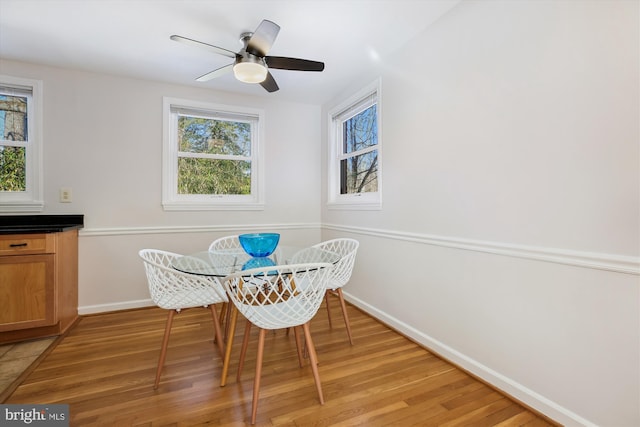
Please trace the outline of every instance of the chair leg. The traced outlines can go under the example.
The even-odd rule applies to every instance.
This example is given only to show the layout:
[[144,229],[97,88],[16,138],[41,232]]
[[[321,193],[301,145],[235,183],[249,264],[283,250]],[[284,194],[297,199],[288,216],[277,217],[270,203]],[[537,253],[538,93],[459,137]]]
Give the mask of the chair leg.
[[227,340],[222,372],[221,377],[221,381],[220,386],[222,387],[226,385],[226,383],[230,359],[233,341],[237,319],[238,314],[238,310],[231,305],[229,305],[229,311],[232,313],[229,322],[229,334]]
[[347,312],[346,304],[343,297],[342,289],[338,287],[337,292],[340,302],[342,310],[343,317],[345,322],[347,332],[349,340],[351,345],[353,345],[353,342],[351,330]]
[[175,314],[175,310],[169,310],[169,313],[167,319],[161,350],[157,367],[156,375],[154,385],[154,389],[158,388],[161,373],[165,360],[167,347],[171,330],[173,318]]
[[213,319],[214,329],[215,333],[214,338],[215,343],[216,341],[221,356],[225,355],[224,354],[223,340],[220,323],[215,305],[211,304],[209,307],[211,311]]
[[257,355],[256,362],[256,371],[254,381],[251,422],[252,425],[255,424],[257,412],[257,407],[258,401],[262,367],[266,330],[261,328],[259,334]]
[[311,336],[308,322],[303,325],[303,326],[307,348],[308,348],[311,366],[314,377],[315,382],[319,397],[320,403],[324,405],[324,399],[318,370],[318,366],[317,354]]
[[224,303],[226,308],[225,321],[224,320],[225,328],[225,341],[228,340],[230,329],[230,323],[232,315],[233,307],[231,303]]
[[239,382],[241,377],[241,373],[244,365],[244,361],[249,340],[251,327],[252,326],[251,322],[247,319],[245,326],[245,330],[240,354],[239,358],[237,374],[237,381]]
[[298,328],[299,327],[294,327],[294,332],[296,344],[299,363],[299,365],[302,369],[303,365],[303,351],[301,347],[302,344],[300,334]]
[[[228,303],[227,302],[223,302],[221,305],[221,307],[219,319],[219,323],[222,325],[224,325],[227,312],[227,307]],[[225,339],[226,341],[226,336]]]
[[329,328],[332,329],[332,322],[330,306],[330,295],[331,291],[326,289],[325,294],[326,307],[327,311],[329,324]]

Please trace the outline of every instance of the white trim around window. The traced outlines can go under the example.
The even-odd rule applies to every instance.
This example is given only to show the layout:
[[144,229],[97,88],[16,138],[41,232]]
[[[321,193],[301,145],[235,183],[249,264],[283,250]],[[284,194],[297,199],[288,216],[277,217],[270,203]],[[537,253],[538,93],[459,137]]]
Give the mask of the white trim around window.
[[[356,210],[382,210],[382,134],[381,79],[378,78],[355,93],[330,110],[328,114],[328,184],[327,205],[329,209]],[[341,174],[340,163],[345,157],[342,147],[342,123],[347,119],[370,107],[376,103],[377,144],[373,149],[377,150],[377,191],[345,194],[341,193]],[[369,148],[363,151],[372,150]]]
[[43,81],[0,75],[0,87],[5,94],[13,94],[27,97],[27,140],[22,144],[26,149],[26,187],[25,191],[7,192],[0,191],[0,212],[40,212],[44,210],[43,188]]
[[[168,211],[213,210],[264,210],[264,110],[209,103],[168,97],[163,97],[163,143],[162,202],[164,209]],[[251,123],[251,156],[244,160],[251,161],[251,194],[247,195],[186,194],[178,194],[177,185],[178,168],[177,116],[185,112],[190,115],[194,115],[213,118],[241,120]]]

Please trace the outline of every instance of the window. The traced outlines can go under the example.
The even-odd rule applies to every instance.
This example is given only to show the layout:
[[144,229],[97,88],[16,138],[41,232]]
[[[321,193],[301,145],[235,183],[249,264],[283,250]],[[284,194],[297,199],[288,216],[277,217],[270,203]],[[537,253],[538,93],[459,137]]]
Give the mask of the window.
[[330,208],[339,209],[381,209],[381,183],[380,96],[380,81],[377,80],[332,110],[329,114],[329,166],[328,203]]
[[42,82],[38,81],[6,76],[0,76],[0,212],[29,212],[42,211],[44,206],[42,195]]
[[262,150],[258,148],[262,133],[263,111],[169,98],[164,98],[163,206],[165,210],[213,210],[220,209],[253,210],[263,209]]

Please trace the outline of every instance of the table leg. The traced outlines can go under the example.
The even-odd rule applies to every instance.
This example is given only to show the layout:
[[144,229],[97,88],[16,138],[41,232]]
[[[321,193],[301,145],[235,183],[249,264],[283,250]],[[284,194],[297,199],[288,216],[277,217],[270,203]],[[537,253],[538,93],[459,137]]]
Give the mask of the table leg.
[[237,321],[238,311],[233,305],[234,304],[229,303],[229,310],[231,310],[231,318],[229,324],[229,333],[226,345],[226,349],[224,357],[222,373],[220,386],[222,387],[226,385],[226,383],[228,372],[232,347],[236,324]]

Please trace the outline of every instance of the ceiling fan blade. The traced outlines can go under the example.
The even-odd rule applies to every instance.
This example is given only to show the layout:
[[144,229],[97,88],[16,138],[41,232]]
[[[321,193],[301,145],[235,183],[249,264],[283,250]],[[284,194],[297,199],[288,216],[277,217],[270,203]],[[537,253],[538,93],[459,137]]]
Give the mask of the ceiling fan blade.
[[197,78],[196,81],[202,82],[210,80],[214,78],[219,77],[228,73],[232,71],[233,69],[233,63],[224,66],[203,75]]
[[171,35],[170,38],[172,40],[190,45],[195,47],[204,48],[219,54],[232,58],[236,59],[236,53],[226,49],[195,40],[177,35]]
[[279,90],[279,88],[273,77],[269,71],[267,75],[266,79],[262,82],[260,84],[264,89],[271,93]]
[[271,21],[267,20],[263,20],[257,28],[249,40],[246,48],[247,52],[255,55],[264,57],[268,52],[273,44],[280,30],[279,26]]
[[324,71],[324,63],[322,62],[308,60],[295,58],[268,56],[265,59],[266,63],[269,68],[302,71]]

